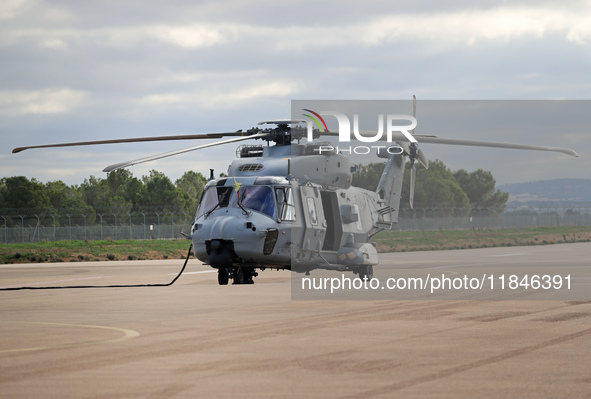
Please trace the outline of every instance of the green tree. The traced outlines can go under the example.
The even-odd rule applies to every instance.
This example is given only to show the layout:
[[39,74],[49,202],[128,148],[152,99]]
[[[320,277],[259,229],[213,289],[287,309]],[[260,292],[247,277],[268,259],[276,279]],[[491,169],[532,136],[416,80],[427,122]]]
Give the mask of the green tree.
[[4,199],[4,194],[6,191],[7,190],[5,182],[6,178],[2,178],[1,180],[0,178],[0,208],[3,208],[4,206],[4,202],[3,197]]
[[142,190],[143,184],[139,179],[135,178],[129,170],[125,169],[119,169],[108,173],[106,181],[110,191],[111,198],[109,202],[109,206],[113,207],[113,206],[125,208],[125,212],[136,211],[138,195]]
[[30,180],[24,176],[17,176],[15,177],[3,178],[0,186],[2,190],[1,198],[2,202],[1,208],[48,208],[50,203],[43,184],[35,179],[34,178]]
[[[416,172],[416,176],[414,200],[415,207],[428,206],[439,206],[447,209],[446,213],[451,213],[453,208],[453,214],[457,216],[463,214],[467,215],[470,209],[469,200],[449,169],[442,161],[434,160],[429,163],[429,169],[426,169],[419,164],[415,164]],[[406,206],[410,201],[410,163],[407,163],[404,178],[401,205]]]
[[385,162],[381,163],[372,163],[365,165],[358,165],[357,170],[353,175],[352,182],[352,186],[359,187],[373,191],[375,191],[381,177],[383,170],[385,166]]
[[[417,163],[415,165],[416,171],[416,177],[414,199],[415,208],[434,205],[437,206],[445,207],[447,213],[457,215],[468,214],[470,210],[470,202],[468,196],[464,192],[456,180],[453,174],[442,161],[437,160],[430,162],[428,170]],[[375,190],[380,179],[386,163],[370,163],[372,164],[358,166],[357,172],[353,173],[353,185],[359,187],[371,190]],[[404,176],[401,203],[401,207],[409,207],[410,197],[410,163],[407,162]]]
[[454,176],[470,200],[472,207],[478,207],[485,208],[496,214],[503,212],[509,197],[508,193],[495,190],[496,182],[491,172],[480,169],[470,173],[463,169],[454,172]]
[[169,178],[162,173],[154,170],[151,170],[149,175],[142,178],[144,185],[140,193],[138,193],[138,206],[154,207],[184,206],[183,194],[180,188],[175,187]]
[[74,186],[67,186],[61,179],[56,181],[48,182],[45,185],[46,193],[49,199],[50,207],[57,209],[72,208],[82,208],[88,206],[83,199],[82,194],[78,187]]
[[97,178],[91,175],[87,180],[86,178],[79,188],[83,199],[85,203],[91,206],[96,210],[110,206],[109,205],[109,199],[111,195],[108,185],[104,179]]
[[45,183],[45,188],[50,204],[50,210],[46,213],[45,217],[54,216],[53,222],[57,225],[62,225],[68,223],[67,215],[73,216],[86,224],[91,225],[95,223],[96,215],[94,208],[84,202],[81,191],[75,186],[67,186],[62,180],[56,181]]
[[201,197],[204,187],[208,180],[200,173],[197,173],[193,171],[189,171],[184,173],[182,177],[175,182],[176,187],[181,190],[183,197],[184,207],[186,211],[193,211]]
[[106,179],[102,179],[91,176],[79,187],[83,200],[89,205],[93,207],[97,212],[101,212],[107,208],[115,210],[119,213],[128,213],[136,210],[138,198],[143,189],[143,183],[138,179],[133,177],[130,171],[123,169],[119,169],[108,174]]

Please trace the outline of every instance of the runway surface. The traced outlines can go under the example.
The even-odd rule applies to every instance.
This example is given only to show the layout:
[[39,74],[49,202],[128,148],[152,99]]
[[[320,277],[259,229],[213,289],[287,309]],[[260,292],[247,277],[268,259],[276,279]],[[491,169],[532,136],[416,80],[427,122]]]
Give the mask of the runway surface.
[[[528,300],[291,300],[290,272],[262,271],[254,285],[218,286],[215,272],[191,258],[186,271],[173,286],[150,288],[114,288],[0,292],[0,398],[44,397],[49,398],[299,397],[379,398],[400,397],[470,397],[591,398],[591,302],[579,300],[544,301]],[[166,283],[180,270],[184,260],[0,265],[0,286],[87,285]],[[380,268],[443,268],[449,271],[470,264],[531,263],[531,259],[553,259],[577,266],[591,266],[591,243],[532,247],[384,254],[375,275],[380,276]]]

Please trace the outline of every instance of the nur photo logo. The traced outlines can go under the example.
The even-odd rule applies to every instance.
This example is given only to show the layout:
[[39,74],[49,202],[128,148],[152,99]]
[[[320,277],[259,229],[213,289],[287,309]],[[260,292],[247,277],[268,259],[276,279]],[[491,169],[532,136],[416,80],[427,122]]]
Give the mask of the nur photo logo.
[[[359,130],[359,114],[355,113],[353,116],[352,130],[354,139],[364,143],[374,143],[384,139],[384,131],[386,134],[385,140],[390,144],[394,141],[393,137],[395,132],[401,132],[410,143],[417,143],[417,141],[410,132],[416,128],[417,124],[417,119],[413,116],[402,114],[387,114],[384,118],[384,114],[377,114],[378,124],[378,131]],[[338,125],[338,132],[339,142],[351,142],[351,123],[349,118],[346,114],[336,111],[324,111],[316,112],[310,109],[302,109],[308,113],[302,114],[309,120],[305,120],[307,125],[307,139],[313,142],[313,133],[316,126],[320,132],[327,133],[331,133],[323,116],[331,116],[336,118]],[[370,146],[336,147],[329,145],[319,147],[320,154],[324,151],[330,151],[345,152],[359,154],[368,154],[372,148],[379,150],[386,147],[389,154],[401,154],[405,151],[399,146]],[[400,120],[410,122],[410,124],[399,125]]]

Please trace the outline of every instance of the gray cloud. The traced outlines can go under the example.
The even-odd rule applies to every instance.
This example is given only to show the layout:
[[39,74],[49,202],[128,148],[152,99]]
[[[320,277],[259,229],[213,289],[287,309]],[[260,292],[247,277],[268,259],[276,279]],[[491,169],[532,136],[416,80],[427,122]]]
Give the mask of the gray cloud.
[[[102,168],[109,164],[184,147],[182,143],[109,146],[80,150],[40,150],[11,155],[9,150],[18,146],[62,141],[236,130],[251,127],[260,120],[289,116],[291,99],[410,99],[414,93],[421,99],[587,99],[589,91],[588,71],[591,39],[590,2],[577,2],[564,7],[553,2],[412,2],[366,1],[362,7],[352,1],[302,2],[249,1],[203,2],[188,4],[184,1],[103,1],[99,2],[11,0],[0,5],[0,77],[0,131],[4,145],[0,157],[0,176],[23,175],[44,181],[62,179],[70,184],[79,183],[91,174],[102,176]],[[490,169],[501,183],[559,177],[585,177],[589,166],[584,154],[591,149],[585,132],[568,130],[568,126],[524,139],[551,145],[567,143],[582,153],[581,160],[548,160],[537,155],[509,155],[501,165],[498,152],[489,163],[481,153],[443,146],[428,150],[453,167]],[[224,172],[235,153],[232,145],[130,168],[136,176],[156,168],[175,178],[190,168],[205,174],[210,166]],[[481,129],[478,140],[500,139],[498,131],[493,138]],[[521,163],[540,164],[526,173]]]

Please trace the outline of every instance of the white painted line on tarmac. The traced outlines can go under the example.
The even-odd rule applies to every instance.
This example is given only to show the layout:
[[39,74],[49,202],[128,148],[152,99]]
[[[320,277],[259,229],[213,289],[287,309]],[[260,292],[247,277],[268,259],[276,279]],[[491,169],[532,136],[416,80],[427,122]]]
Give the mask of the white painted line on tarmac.
[[520,256],[531,255],[531,253],[509,253],[505,254],[493,255],[488,255],[488,257],[503,257]]

